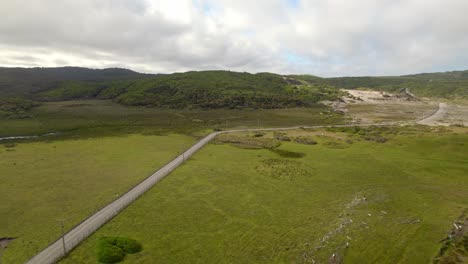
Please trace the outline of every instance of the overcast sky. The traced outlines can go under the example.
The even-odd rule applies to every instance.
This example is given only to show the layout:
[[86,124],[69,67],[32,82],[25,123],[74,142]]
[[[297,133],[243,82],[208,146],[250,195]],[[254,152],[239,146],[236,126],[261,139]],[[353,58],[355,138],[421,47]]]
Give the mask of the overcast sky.
[[98,68],[109,67],[123,67],[144,72],[169,72],[193,70],[220,69],[255,72],[267,71],[281,73],[305,73],[323,76],[366,75],[395,75],[411,73],[468,69],[468,0],[220,0],[0,0],[0,66],[63,66],[68,65]]

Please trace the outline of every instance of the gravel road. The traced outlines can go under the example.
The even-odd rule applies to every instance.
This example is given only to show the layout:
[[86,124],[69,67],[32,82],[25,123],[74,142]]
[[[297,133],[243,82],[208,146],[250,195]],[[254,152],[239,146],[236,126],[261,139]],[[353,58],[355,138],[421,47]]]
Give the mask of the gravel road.
[[430,126],[437,125],[439,121],[444,119],[447,112],[448,105],[445,103],[439,103],[439,105],[438,109],[435,113],[430,116],[416,122],[417,124],[424,125],[428,125]]

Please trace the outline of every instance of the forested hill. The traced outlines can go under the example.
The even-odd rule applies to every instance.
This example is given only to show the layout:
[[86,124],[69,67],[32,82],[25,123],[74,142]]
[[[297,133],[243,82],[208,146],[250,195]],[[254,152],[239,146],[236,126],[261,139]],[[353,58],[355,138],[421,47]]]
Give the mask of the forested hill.
[[115,68],[101,70],[73,67],[61,68],[0,68],[0,97],[5,102],[24,102],[20,100],[9,100],[18,98],[36,101],[52,101],[82,99],[109,99],[125,105],[138,105],[173,108],[270,108],[305,107],[323,100],[337,100],[342,94],[340,88],[352,89],[361,88],[397,92],[408,87],[415,95],[451,98],[468,98],[468,71],[437,73],[429,73],[413,75],[388,77],[355,77],[323,78],[311,75],[281,75],[269,73],[259,73],[255,74],[226,71],[205,71],[154,75],[138,73],[130,70]]
[[42,100],[63,100],[94,97],[100,99],[112,99],[122,104],[129,105],[142,105],[173,108],[246,108],[279,108],[305,106],[324,100],[332,100],[337,99],[340,92],[336,88],[323,84],[310,85],[305,82],[298,82],[279,75],[268,73],[261,73],[255,74],[225,71],[204,71],[196,72],[176,73],[143,79],[123,81],[112,81],[95,83],[87,82],[63,82],[60,87],[40,93],[35,94],[34,98]]
[[117,68],[99,69],[93,69],[77,67],[38,68],[10,68],[0,67],[0,96],[26,96],[41,91],[53,89],[57,87],[64,81],[81,81],[98,82],[114,80],[124,80],[142,78],[149,76],[126,69]]

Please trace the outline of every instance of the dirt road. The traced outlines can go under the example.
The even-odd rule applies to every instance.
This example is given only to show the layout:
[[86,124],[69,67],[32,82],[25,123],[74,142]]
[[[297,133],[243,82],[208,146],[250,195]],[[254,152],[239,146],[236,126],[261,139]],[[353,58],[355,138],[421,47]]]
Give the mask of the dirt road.
[[439,121],[443,120],[444,119],[447,112],[448,105],[445,103],[439,103],[439,105],[438,109],[435,113],[430,116],[416,122],[418,124],[432,126],[440,124]]

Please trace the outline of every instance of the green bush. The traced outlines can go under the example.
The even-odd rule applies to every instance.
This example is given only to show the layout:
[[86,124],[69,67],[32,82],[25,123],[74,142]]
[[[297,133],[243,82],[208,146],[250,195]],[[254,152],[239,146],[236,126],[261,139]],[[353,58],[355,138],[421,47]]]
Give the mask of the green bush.
[[119,262],[123,260],[125,256],[125,252],[119,247],[108,243],[99,243],[98,241],[97,251],[96,249],[97,258],[98,262],[103,263],[115,263]]
[[140,252],[142,249],[142,247],[140,243],[139,243],[135,240],[128,238],[115,238],[115,245],[121,248],[127,253],[132,254]]
[[103,237],[98,240],[96,247],[96,251],[97,259],[100,263],[115,263],[119,262],[123,260],[126,254],[133,254],[142,251],[142,246],[140,243],[133,239],[122,237]]
[[295,138],[295,142],[301,144],[312,145],[316,145],[317,143],[316,141],[311,138],[307,137],[301,137],[303,136]]
[[280,149],[271,149],[271,151],[281,156],[281,157],[294,158],[301,158],[305,156],[307,154],[299,152],[294,152],[286,150]]
[[291,141],[290,137],[288,137],[286,133],[278,132],[275,131],[274,134],[274,138],[280,141]]

